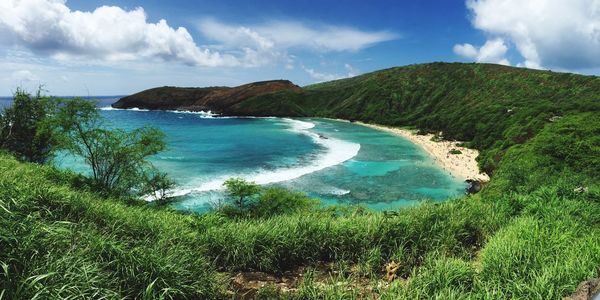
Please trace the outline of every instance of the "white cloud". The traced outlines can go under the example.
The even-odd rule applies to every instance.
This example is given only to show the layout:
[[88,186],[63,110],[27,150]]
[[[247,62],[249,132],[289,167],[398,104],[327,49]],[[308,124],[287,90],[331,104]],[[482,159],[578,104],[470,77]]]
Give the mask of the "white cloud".
[[353,77],[359,75],[360,73],[359,71],[349,64],[346,63],[344,66],[348,73],[347,72],[347,77]]
[[326,25],[310,27],[298,22],[272,22],[254,26],[231,25],[208,19],[199,22],[198,29],[203,36],[215,42],[217,45],[199,46],[185,27],[171,27],[164,18],[155,23],[149,22],[143,8],[139,7],[129,10],[114,6],[102,6],[90,11],[71,10],[67,5],[66,0],[0,0],[0,38],[4,45],[15,44],[38,55],[65,62],[78,61],[96,64],[108,64],[112,62],[156,60],[163,61],[173,61],[193,66],[216,67],[254,67],[280,63],[287,68],[293,68],[294,64],[288,53],[289,48],[302,48],[322,52],[356,51],[384,41],[396,38],[395,34],[385,31],[369,32],[347,27],[339,27]]
[[508,48],[505,44],[503,39],[497,38],[492,40],[488,40],[484,45],[479,48],[467,43],[460,45],[455,45],[453,50],[456,54],[464,57],[470,59],[477,61],[477,62],[494,63],[506,65],[510,65],[510,62],[505,58]]
[[359,30],[354,28],[328,25],[311,27],[298,22],[288,21],[273,21],[267,23],[247,26],[234,24],[228,24],[211,19],[206,19],[198,22],[198,30],[205,36],[220,43],[231,46],[251,47],[261,49],[278,49],[301,48],[310,49],[318,52],[349,51],[356,51],[386,41],[396,39],[399,35],[386,31],[375,31],[371,32]]
[[324,73],[316,71],[312,68],[308,68],[303,65],[302,68],[309,76],[319,82],[335,80],[340,79],[353,77],[359,75],[360,73],[359,71],[349,64],[345,64],[344,67],[348,73],[342,75],[335,73]]
[[16,82],[23,83],[39,82],[39,77],[33,74],[31,71],[27,70],[18,70],[20,71],[13,72],[11,76],[11,79]]
[[230,55],[223,55],[218,52],[198,47],[187,30],[183,27],[175,28],[169,26],[165,20],[161,20],[156,23],[149,23],[142,7],[127,11],[115,6],[101,6],[90,12],[74,11],[67,7],[65,0],[1,0],[0,5],[0,31],[4,36],[9,35],[21,45],[37,53],[46,53],[59,60],[65,60],[81,58],[116,61],[146,59],[158,59],[168,61],[178,61],[189,65],[206,66],[234,66],[239,64],[236,58]]
[[[532,0],[528,1],[516,0],[466,0],[467,7],[473,14],[472,22],[474,27],[485,32],[492,39],[503,38],[515,46],[519,54],[523,57],[523,61],[519,65],[532,68],[551,67],[561,69],[588,69],[600,66],[600,0]],[[454,51],[469,51],[459,45]]]
[[477,49],[472,45],[468,43],[464,43],[466,44],[458,44],[454,46],[453,50],[455,54],[465,57],[465,58],[474,59],[478,56],[479,52],[479,50]]

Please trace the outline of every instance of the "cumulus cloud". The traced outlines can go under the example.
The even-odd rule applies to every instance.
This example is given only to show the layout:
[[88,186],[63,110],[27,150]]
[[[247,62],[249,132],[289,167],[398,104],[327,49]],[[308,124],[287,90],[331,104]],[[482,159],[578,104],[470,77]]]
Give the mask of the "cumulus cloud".
[[[466,4],[468,9],[472,12],[472,23],[474,27],[485,32],[492,39],[503,38],[516,48],[517,52],[524,58],[519,65],[533,68],[550,67],[562,69],[580,69],[600,67],[600,0],[534,0],[530,1],[514,0],[467,0]],[[473,58],[472,49],[464,45],[457,45],[454,51],[460,54],[472,54],[468,57]]]
[[503,39],[497,38],[492,40],[488,40],[484,45],[479,48],[467,43],[460,45],[455,45],[453,50],[456,54],[464,57],[470,59],[477,61],[477,62],[494,63],[506,65],[510,65],[509,61],[505,58],[508,48],[505,43]]
[[208,67],[235,66],[253,67],[279,63],[288,68],[294,68],[294,60],[287,50],[293,48],[304,48],[320,52],[341,51],[356,51],[384,41],[396,38],[395,34],[384,31],[369,32],[347,27],[331,26],[327,25],[312,27],[296,22],[272,22],[254,26],[244,26],[227,24],[210,19],[206,19],[198,23],[198,29],[203,36],[217,43],[209,46],[199,46],[185,27],[171,27],[164,18],[155,23],[148,21],[145,11],[140,7],[128,10],[115,6],[102,6],[90,11],[71,10],[67,5],[66,0],[0,0],[0,39],[14,43],[42,56],[48,56],[61,61],[68,61],[80,59],[85,61],[108,62],[157,60],[179,62],[187,65]]
[[308,68],[302,65],[302,68],[310,77],[314,79],[318,82],[328,81],[340,79],[353,77],[359,75],[360,73],[359,71],[349,64],[345,64],[344,67],[347,73],[345,74],[329,73],[325,73],[317,71],[312,68]]
[[57,59],[75,59],[79,58],[108,60],[115,61],[141,59],[159,59],[167,61],[178,61],[189,65],[208,66],[234,66],[239,64],[235,57],[206,49],[197,46],[189,32],[184,27],[172,28],[164,19],[154,23],[148,22],[145,12],[141,7],[128,11],[116,6],[102,6],[90,12],[74,11],[67,7],[65,0],[2,0],[0,4],[0,31],[14,39],[20,44],[37,53],[46,53]]

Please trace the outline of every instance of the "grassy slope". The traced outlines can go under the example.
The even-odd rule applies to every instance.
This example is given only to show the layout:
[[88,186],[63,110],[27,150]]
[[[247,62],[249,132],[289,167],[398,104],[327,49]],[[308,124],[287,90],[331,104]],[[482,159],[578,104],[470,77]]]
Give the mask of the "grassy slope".
[[156,298],[163,294],[174,297],[185,295],[192,298],[209,298],[219,293],[218,279],[206,258],[189,250],[199,248],[199,232],[194,230],[195,218],[138,205],[128,205],[113,199],[103,199],[93,194],[73,190],[67,182],[70,176],[50,167],[20,163],[5,155],[0,155],[0,237],[0,299],[95,299],[103,297],[110,299],[125,297],[132,298]]
[[[309,276],[295,298],[341,299],[358,296],[359,291],[344,288],[345,276],[360,276],[371,280],[377,294],[386,299],[409,299],[435,297],[442,299],[488,298],[558,299],[572,292],[580,281],[600,275],[600,188],[597,183],[600,152],[600,117],[598,110],[598,78],[524,70],[486,65],[433,65],[388,70],[348,80],[309,87],[304,95],[286,94],[276,100],[254,99],[255,104],[293,107],[304,114],[354,118],[355,93],[365,90],[362,97],[372,99],[363,109],[364,119],[384,124],[410,124],[451,133],[448,129],[419,125],[422,120],[454,116],[447,126],[462,126],[462,105],[446,104],[428,112],[416,110],[429,105],[435,83],[425,84],[413,72],[433,68],[441,75],[444,68],[453,74],[484,69],[485,74],[503,73],[505,78],[497,82],[497,86],[522,85],[538,90],[542,88],[524,79],[552,77],[544,84],[555,93],[538,92],[552,99],[524,97],[496,109],[491,95],[468,112],[480,117],[473,137],[461,136],[483,151],[502,151],[504,158],[494,163],[495,173],[491,183],[483,194],[440,204],[426,204],[390,215],[365,212],[313,211],[258,220],[230,220],[218,215],[190,216],[111,199],[106,199],[69,187],[69,176],[46,167],[18,163],[8,156],[0,156],[0,279],[0,299],[29,298],[38,293],[43,298],[97,296],[139,298],[198,298],[223,297],[222,286],[216,271],[258,270],[278,272],[319,261],[334,261],[341,270],[354,265],[358,271],[339,275],[332,284],[313,284]],[[395,76],[423,83],[424,95],[410,108],[394,110],[396,118],[379,118],[378,105],[385,102],[385,92],[376,97],[378,91],[376,78],[390,72],[401,74],[384,77],[399,84]],[[388,288],[377,287],[383,264],[392,259],[402,262],[400,275],[409,279],[397,281]],[[514,107],[514,114],[497,119],[482,118],[481,112],[506,113],[506,107]],[[513,132],[528,132],[528,139],[513,141]],[[586,185],[589,191],[582,193],[573,192],[578,185]],[[487,140],[486,133],[496,136],[494,143],[474,142]],[[555,113],[564,116],[553,123],[546,120]],[[506,94],[524,93],[513,89],[504,89]],[[458,75],[453,75],[452,83],[461,84]]]

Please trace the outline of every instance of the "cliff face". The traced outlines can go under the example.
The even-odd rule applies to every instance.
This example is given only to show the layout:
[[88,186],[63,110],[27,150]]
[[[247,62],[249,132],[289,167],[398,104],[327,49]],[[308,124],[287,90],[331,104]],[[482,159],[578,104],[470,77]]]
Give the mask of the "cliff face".
[[115,108],[141,108],[155,110],[176,110],[199,111],[210,111],[227,114],[231,112],[231,107],[249,98],[279,91],[288,90],[300,91],[301,88],[286,80],[276,80],[272,81],[267,81],[250,83],[236,87],[183,88],[177,87],[162,87],[146,90],[120,99],[111,106]]

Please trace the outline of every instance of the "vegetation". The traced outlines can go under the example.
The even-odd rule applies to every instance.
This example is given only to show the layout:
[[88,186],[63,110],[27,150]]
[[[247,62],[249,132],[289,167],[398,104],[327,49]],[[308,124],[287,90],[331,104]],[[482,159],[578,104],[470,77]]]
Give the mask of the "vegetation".
[[[476,64],[432,64],[386,70],[353,78],[308,87],[302,92],[285,92],[254,98],[242,104],[269,114],[277,113],[342,117],[391,125],[411,125],[428,132],[442,132],[445,138],[464,140],[482,152],[481,166],[493,172],[492,181],[478,194],[442,203],[428,203],[392,212],[373,212],[357,207],[318,208],[304,195],[275,188],[260,189],[239,179],[229,180],[236,214],[220,210],[202,215],[182,214],[161,206],[151,206],[129,199],[105,197],[79,188],[77,176],[46,165],[22,163],[8,155],[0,154],[0,257],[0,299],[69,298],[221,299],[231,297],[227,290],[236,291],[226,279],[240,272],[266,272],[277,276],[303,270],[296,292],[285,292],[271,284],[256,293],[256,297],[300,299],[341,299],[364,298],[399,299],[559,299],[572,293],[580,282],[600,276],[600,145],[599,78]],[[392,260],[400,263],[395,281],[384,282],[384,266]]]
[[141,181],[142,183],[140,193],[142,195],[150,196],[150,200],[155,201],[160,204],[166,204],[167,200],[171,197],[171,191],[175,186],[175,182],[169,177],[167,173],[159,171],[156,167],[151,166],[146,168],[142,169],[141,174]]
[[248,182],[240,178],[231,178],[227,180],[223,184],[227,189],[229,195],[234,198],[233,204],[239,209],[243,211],[247,205],[248,198],[255,195],[259,193],[260,189],[260,186],[253,182]]
[[[49,161],[59,151],[67,151],[74,155],[82,157],[91,170],[91,181],[95,188],[114,194],[127,195],[133,192],[138,194],[147,193],[162,199],[166,196],[165,193],[173,184],[166,175],[155,169],[145,158],[161,151],[166,147],[163,133],[155,128],[141,128],[129,132],[119,129],[107,129],[96,108],[95,103],[77,98],[68,100],[43,96],[40,89],[34,97],[21,89],[15,93],[13,104],[0,115],[0,148],[12,153],[18,158],[25,161],[41,163]],[[151,187],[157,189],[150,191]]]
[[455,155],[462,154],[462,151],[461,151],[457,149],[451,149],[449,152],[449,154],[453,154]]
[[313,116],[348,119],[393,126],[414,126],[422,132],[443,133],[444,138],[468,141],[468,146],[480,150],[479,160],[481,168],[492,175],[507,150],[515,145],[524,144],[542,130],[545,125],[561,117],[586,112],[596,112],[600,110],[600,77],[534,70],[487,64],[432,63],[387,69],[350,78],[322,83],[305,87],[300,91],[282,91],[252,98],[237,105],[235,109],[237,114],[288,116]]
[[74,175],[57,170],[53,167],[20,163],[5,155],[0,155],[0,253],[0,299],[92,299],[105,298],[150,299],[154,298],[171,299],[193,298],[200,299],[210,299],[219,298],[222,281],[206,257],[191,249],[202,249],[199,218],[154,208],[135,201],[125,204],[122,200],[100,197],[96,194],[77,190],[70,187]]
[[56,147],[56,142],[48,126],[52,121],[53,115],[56,111],[58,102],[57,99],[43,96],[40,88],[35,96],[34,96],[20,89],[15,92],[13,105],[5,109],[0,115],[0,148],[4,149],[10,152],[18,158],[24,161],[43,163],[50,159]]
[[134,190],[141,192],[147,191],[147,187],[158,187],[162,190],[171,185],[165,175],[149,170],[153,168],[146,158],[165,149],[164,134],[160,130],[153,128],[140,128],[128,132],[121,129],[106,129],[94,103],[78,99],[63,102],[56,116],[56,135],[62,138],[62,148],[75,155],[82,157],[91,170],[93,182],[103,190],[124,195]]
[[258,185],[240,178],[229,178],[224,184],[231,199],[231,204],[222,205],[216,208],[217,213],[230,218],[267,218],[279,215],[296,213],[294,212],[306,211],[314,206],[319,201],[310,199],[302,193],[296,192],[291,192],[281,188],[273,187],[263,189]]

